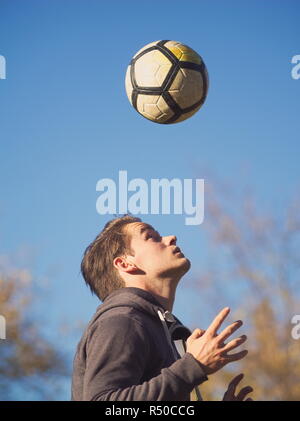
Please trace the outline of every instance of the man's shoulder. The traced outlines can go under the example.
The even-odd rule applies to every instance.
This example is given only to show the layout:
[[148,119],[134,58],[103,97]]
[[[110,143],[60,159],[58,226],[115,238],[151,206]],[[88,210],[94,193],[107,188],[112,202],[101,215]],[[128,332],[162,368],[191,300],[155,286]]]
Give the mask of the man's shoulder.
[[89,327],[94,329],[100,326],[113,323],[117,327],[118,323],[123,325],[128,323],[134,325],[138,326],[139,325],[144,328],[150,325],[152,329],[154,324],[155,325],[159,324],[159,318],[156,319],[151,315],[136,308],[128,306],[117,306],[107,310],[103,312],[96,313],[90,323]]
[[87,328],[83,336],[84,337],[83,342],[85,348],[90,349],[95,346],[97,347],[100,342],[102,346],[105,343],[111,346],[117,342],[124,345],[124,347],[128,344],[135,344],[136,346],[150,348],[155,341],[155,337],[158,333],[149,320],[147,320],[147,314],[142,316],[138,310],[131,308],[122,307],[120,308],[113,308],[100,315],[100,317],[96,318]]

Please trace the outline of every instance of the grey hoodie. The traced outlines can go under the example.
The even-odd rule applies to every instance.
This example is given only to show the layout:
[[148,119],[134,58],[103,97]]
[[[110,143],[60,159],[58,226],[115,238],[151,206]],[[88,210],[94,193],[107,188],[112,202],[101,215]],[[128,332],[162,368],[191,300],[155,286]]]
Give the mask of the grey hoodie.
[[[178,319],[169,312],[165,310],[152,294],[140,288],[126,287],[117,290],[110,294],[98,308],[88,325],[77,347],[73,365],[72,390],[72,400],[80,401],[84,400],[123,401],[189,401],[192,389],[207,379],[199,363],[191,353],[182,352],[182,357],[174,345],[174,341],[182,340],[185,351],[185,341],[191,333]],[[198,399],[202,398],[198,390]]]

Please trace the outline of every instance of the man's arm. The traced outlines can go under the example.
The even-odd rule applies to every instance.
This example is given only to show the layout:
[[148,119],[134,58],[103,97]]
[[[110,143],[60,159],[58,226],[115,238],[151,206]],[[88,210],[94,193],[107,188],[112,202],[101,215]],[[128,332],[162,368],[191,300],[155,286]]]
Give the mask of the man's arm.
[[141,384],[141,380],[147,368],[147,362],[151,360],[149,340],[142,325],[135,319],[123,314],[110,316],[98,321],[95,329],[91,335],[87,344],[87,360],[84,381],[83,400],[126,401],[135,401],[146,400],[150,401],[183,400],[192,390],[194,386],[198,385],[207,379],[200,365],[192,354],[188,353],[168,367],[161,370],[161,374]]

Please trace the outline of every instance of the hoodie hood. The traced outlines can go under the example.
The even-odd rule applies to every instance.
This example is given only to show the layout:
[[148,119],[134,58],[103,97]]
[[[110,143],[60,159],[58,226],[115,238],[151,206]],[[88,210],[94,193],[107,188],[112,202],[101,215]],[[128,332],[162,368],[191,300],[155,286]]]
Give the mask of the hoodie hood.
[[103,314],[113,308],[120,307],[130,307],[147,314],[153,318],[162,322],[167,328],[172,340],[179,340],[181,339],[186,340],[191,334],[190,330],[182,324],[180,320],[162,306],[155,297],[154,295],[149,292],[139,288],[133,287],[125,287],[116,290],[107,296],[101,305],[99,305],[93,318],[90,323],[94,322]]

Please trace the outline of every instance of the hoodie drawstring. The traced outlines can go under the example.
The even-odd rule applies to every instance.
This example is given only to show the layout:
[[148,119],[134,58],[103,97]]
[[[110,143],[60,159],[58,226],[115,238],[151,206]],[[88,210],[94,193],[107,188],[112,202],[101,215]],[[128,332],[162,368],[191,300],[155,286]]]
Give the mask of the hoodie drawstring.
[[[172,314],[168,311],[166,311],[163,313],[159,310],[158,309],[158,314],[163,326],[166,337],[169,343],[173,353],[175,360],[179,359],[177,355],[176,354],[172,340],[166,321],[174,322],[175,320]],[[198,402],[203,400],[200,392],[198,386],[194,386],[196,387],[194,388],[197,398]],[[182,340],[184,349],[186,352],[186,346],[184,341]]]
[[178,360],[178,357],[175,352],[171,337],[166,321],[164,316],[160,310],[158,310],[158,314],[163,325],[164,330],[168,341],[172,350],[175,360]]

